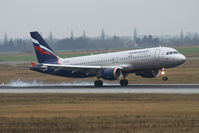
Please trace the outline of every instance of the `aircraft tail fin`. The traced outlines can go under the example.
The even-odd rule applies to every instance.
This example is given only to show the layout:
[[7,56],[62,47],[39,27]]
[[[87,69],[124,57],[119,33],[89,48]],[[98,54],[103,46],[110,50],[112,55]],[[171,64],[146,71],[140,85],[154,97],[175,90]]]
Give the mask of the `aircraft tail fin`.
[[38,62],[38,63],[42,63],[55,64],[60,64],[59,61],[60,58],[59,58],[46,42],[42,37],[37,31],[33,31],[35,32],[30,32],[31,38],[32,36],[32,41],[37,58]]

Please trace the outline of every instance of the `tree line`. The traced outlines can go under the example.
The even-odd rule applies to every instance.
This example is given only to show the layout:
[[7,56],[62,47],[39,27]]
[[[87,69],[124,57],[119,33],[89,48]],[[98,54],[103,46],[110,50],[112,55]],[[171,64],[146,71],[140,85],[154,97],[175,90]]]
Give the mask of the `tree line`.
[[[113,36],[109,36],[105,34],[104,30],[101,31],[101,35],[99,37],[95,38],[87,37],[85,31],[83,31],[83,35],[79,37],[74,37],[73,32],[71,32],[71,36],[63,39],[58,39],[54,38],[52,33],[51,31],[47,39],[46,40],[53,49],[58,50],[66,50],[70,51],[83,50],[98,50],[107,49],[105,50],[112,49],[126,49],[142,47],[146,47],[165,46],[169,46],[192,45],[198,45],[199,47],[199,37],[198,33],[189,33],[185,35],[184,35],[183,31],[181,31],[179,36],[167,37],[161,37],[150,35],[138,36],[137,33],[136,28],[132,37],[131,36],[127,37]],[[27,39],[16,39],[8,38],[7,34],[5,32],[4,38],[2,42],[0,42],[0,50],[1,52],[5,51],[10,51],[10,52],[14,51],[26,53],[29,53],[33,51],[32,44],[31,40]]]

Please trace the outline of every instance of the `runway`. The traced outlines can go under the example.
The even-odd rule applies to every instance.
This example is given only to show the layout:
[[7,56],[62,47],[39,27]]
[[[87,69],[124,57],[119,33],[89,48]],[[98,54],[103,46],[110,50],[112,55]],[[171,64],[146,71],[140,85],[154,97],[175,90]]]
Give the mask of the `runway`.
[[27,85],[19,86],[1,85],[0,88],[0,93],[138,93],[142,94],[146,93],[157,94],[199,94],[199,84],[138,84],[130,85],[126,87],[122,87],[118,85],[106,85],[102,87],[98,88],[91,85],[66,85],[46,84],[41,84],[39,85]]

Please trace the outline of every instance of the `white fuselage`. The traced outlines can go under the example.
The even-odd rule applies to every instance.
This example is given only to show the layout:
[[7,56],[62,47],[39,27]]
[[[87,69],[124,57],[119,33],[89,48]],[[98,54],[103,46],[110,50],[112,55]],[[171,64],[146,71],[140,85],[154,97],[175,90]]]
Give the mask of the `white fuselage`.
[[157,69],[174,67],[184,63],[186,59],[184,55],[181,54],[176,50],[172,48],[166,47],[157,47],[153,48],[141,49],[135,50],[131,50],[119,52],[101,54],[85,56],[69,58],[64,59],[60,59],[60,64],[65,65],[76,65],[97,66],[111,66],[115,67],[119,66],[123,68],[126,71],[131,71],[150,69]]

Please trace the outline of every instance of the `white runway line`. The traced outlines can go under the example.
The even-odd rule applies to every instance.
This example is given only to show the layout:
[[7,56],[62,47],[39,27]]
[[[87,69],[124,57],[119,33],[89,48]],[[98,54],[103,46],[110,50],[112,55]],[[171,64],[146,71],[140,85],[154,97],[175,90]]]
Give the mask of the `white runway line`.
[[120,87],[119,85],[111,86],[106,86],[99,88],[91,86],[50,86],[46,85],[48,86],[42,86],[22,87],[18,87],[0,86],[0,93],[132,93],[141,94],[145,93],[158,94],[199,94],[199,85],[130,85],[127,87]]
[[0,89],[0,93],[127,93],[144,94],[199,94],[199,89]]

